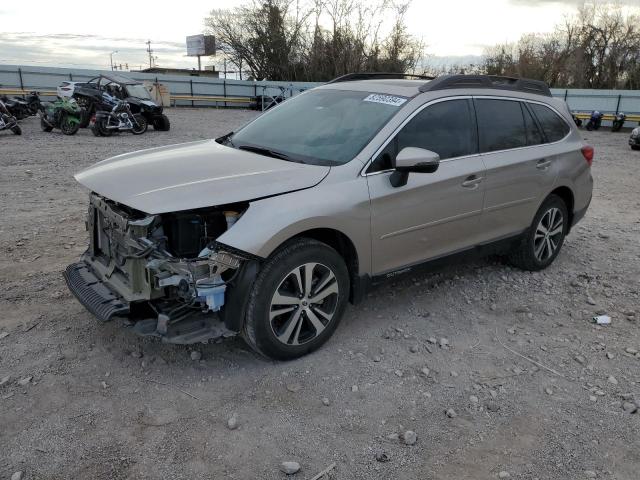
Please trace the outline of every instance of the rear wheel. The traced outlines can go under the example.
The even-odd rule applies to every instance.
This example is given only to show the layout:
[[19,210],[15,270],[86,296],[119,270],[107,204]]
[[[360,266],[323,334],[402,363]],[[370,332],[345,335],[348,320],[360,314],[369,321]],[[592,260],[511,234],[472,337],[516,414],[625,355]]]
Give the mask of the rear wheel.
[[96,119],[92,127],[92,131],[95,136],[103,136],[108,137],[112,135],[113,131],[107,128],[106,121],[105,119]]
[[631,149],[634,150],[640,150],[640,146],[638,145],[631,145]]
[[530,228],[523,236],[519,244],[512,252],[509,257],[510,262],[516,267],[526,270],[534,271],[541,270],[549,266],[559,254],[569,227],[568,221],[569,219],[567,207],[564,201],[556,195],[549,195],[536,214]]
[[333,333],[341,320],[349,295],[349,276],[344,260],[334,249],[323,243],[310,239],[301,238],[289,243],[276,252],[265,264],[258,275],[249,299],[243,334],[248,344],[261,354],[276,359],[292,359],[308,353],[320,347]]

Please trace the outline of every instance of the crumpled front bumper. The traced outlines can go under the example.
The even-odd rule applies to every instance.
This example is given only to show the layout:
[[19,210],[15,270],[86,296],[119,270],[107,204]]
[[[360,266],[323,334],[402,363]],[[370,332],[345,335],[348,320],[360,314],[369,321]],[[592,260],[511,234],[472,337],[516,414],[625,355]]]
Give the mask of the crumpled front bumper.
[[127,316],[130,311],[129,303],[110,288],[106,283],[99,279],[87,263],[82,261],[68,265],[63,275],[69,289],[86,308],[101,321],[109,321],[115,316]]

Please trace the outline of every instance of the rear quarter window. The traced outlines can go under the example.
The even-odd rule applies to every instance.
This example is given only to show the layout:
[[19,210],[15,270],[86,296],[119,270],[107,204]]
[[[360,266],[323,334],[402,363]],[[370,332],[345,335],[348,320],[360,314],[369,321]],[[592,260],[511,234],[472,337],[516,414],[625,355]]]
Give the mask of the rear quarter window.
[[528,104],[537,118],[546,136],[547,142],[552,143],[560,140],[569,134],[570,128],[564,120],[556,113],[548,107],[538,104]]

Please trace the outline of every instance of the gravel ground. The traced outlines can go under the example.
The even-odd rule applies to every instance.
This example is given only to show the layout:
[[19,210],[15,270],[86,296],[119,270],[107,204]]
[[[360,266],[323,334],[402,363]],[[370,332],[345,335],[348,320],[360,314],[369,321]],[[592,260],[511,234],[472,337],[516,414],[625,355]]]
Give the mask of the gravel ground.
[[[640,402],[640,245],[640,195],[636,179],[640,153],[628,150],[626,133],[583,133],[596,148],[594,200],[585,220],[572,232],[554,266],[535,274],[514,270],[495,259],[455,265],[433,272],[409,276],[376,288],[363,305],[350,308],[333,338],[317,352],[294,362],[276,363],[257,357],[238,339],[194,347],[165,345],[135,336],[118,321],[100,325],[67,291],[60,272],[84,251],[87,193],[71,178],[73,173],[105,157],[137,149],[217,136],[255,116],[247,111],[171,109],[172,131],[96,139],[86,129],[71,137],[41,132],[36,119],[23,121],[23,137],[0,132],[0,250],[0,310],[0,479],[24,471],[24,479],[283,479],[282,461],[298,462],[302,470],[292,478],[309,479],[335,462],[327,478],[350,479],[638,479],[640,468],[640,413],[632,414]],[[598,312],[612,316],[612,325],[596,326],[589,321]]]

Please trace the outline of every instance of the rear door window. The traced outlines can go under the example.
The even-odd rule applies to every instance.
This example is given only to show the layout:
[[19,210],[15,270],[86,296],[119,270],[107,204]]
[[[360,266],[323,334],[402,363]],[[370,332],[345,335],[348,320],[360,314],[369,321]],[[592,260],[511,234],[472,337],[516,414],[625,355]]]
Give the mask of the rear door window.
[[559,141],[569,134],[570,128],[564,120],[556,113],[548,107],[538,104],[530,104],[530,106],[538,120],[545,134],[548,143]]
[[523,147],[527,145],[527,136],[522,108],[519,101],[487,99],[475,99],[480,148],[480,152],[484,153]]
[[469,155],[477,153],[476,129],[471,102],[465,99],[443,101],[429,106],[421,111],[405,125],[376,158],[368,170],[369,173],[393,168],[393,162],[398,153],[405,147],[416,147],[432,151],[439,154],[442,160]]

